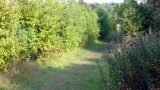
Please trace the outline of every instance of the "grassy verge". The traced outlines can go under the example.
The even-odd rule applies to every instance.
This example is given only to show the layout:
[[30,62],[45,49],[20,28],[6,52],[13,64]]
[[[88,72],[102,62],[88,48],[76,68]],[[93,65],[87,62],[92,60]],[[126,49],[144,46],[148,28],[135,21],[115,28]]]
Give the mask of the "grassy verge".
[[77,49],[71,52],[63,54],[62,55],[61,57],[56,59],[57,60],[47,60],[46,64],[44,65],[33,62],[25,63],[21,69],[15,73],[13,78],[14,79],[10,80],[5,79],[5,77],[1,75],[0,79],[4,78],[2,79],[4,80],[0,80],[0,90],[104,90],[104,83],[100,74],[96,61],[99,61],[100,66],[102,67],[105,74],[106,75],[108,75],[108,68],[104,62],[100,59],[101,55],[102,54],[94,50],[103,45],[103,43],[98,42],[94,44],[88,44],[85,48]]

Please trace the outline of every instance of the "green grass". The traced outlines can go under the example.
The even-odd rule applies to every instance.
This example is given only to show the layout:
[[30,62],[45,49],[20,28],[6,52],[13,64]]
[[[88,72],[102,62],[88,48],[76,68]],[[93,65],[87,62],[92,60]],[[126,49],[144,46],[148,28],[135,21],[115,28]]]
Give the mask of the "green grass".
[[94,44],[88,44],[85,48],[77,49],[71,52],[63,54],[60,58],[49,60],[44,64],[46,65],[40,64],[38,64],[34,62],[25,63],[21,71],[14,74],[14,78],[10,81],[6,79],[1,74],[0,79],[4,78],[2,79],[4,80],[0,80],[0,90],[104,90],[104,84],[101,77],[96,61],[99,61],[100,66],[103,68],[104,74],[108,76],[108,68],[104,62],[100,58],[101,54],[99,52],[95,51],[97,47],[98,48],[105,43],[98,42]]

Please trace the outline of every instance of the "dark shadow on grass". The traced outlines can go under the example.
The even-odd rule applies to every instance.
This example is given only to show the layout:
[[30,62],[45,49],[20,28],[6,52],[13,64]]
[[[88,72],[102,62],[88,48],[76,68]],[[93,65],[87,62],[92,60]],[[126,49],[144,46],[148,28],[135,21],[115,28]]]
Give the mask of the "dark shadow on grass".
[[[88,64],[84,62],[82,63],[77,64],[73,64],[68,67],[66,67],[66,70],[64,72],[65,75],[62,75],[64,74],[58,76],[58,80],[57,77],[53,82],[53,90],[104,90],[104,85],[102,84],[104,84],[101,79],[101,74],[100,76],[99,70],[97,66],[97,59],[91,58],[93,59],[90,59],[86,60],[92,64]],[[58,83],[59,83],[59,85],[54,85]]]
[[39,66],[37,69],[37,65],[33,70],[33,65],[32,68],[28,67],[26,67],[26,69],[29,68],[32,70],[24,70],[23,72],[15,74],[13,79],[12,82],[13,83],[21,86],[12,90],[90,90],[103,90],[103,82],[101,81],[101,77],[96,63],[97,59],[89,59],[88,62],[92,63],[90,64],[84,62],[77,64],[73,64],[67,67],[65,67],[65,69],[56,68],[52,67],[40,68]]
[[42,68],[36,66],[37,67],[33,69],[32,68],[35,66],[31,66],[32,67],[27,67],[24,69],[31,69],[33,70],[23,70],[23,71],[16,74],[15,73],[13,80],[12,78],[12,83],[15,84],[16,84],[21,86],[17,88],[17,87],[14,89],[12,90],[41,90],[42,87],[46,84],[48,84],[52,82],[51,77],[52,79],[52,75],[57,73],[63,70],[55,68],[50,67]]
[[[89,64],[82,61],[82,63],[74,64],[74,63],[66,67],[65,68],[65,69],[50,67],[43,67],[39,66],[36,64],[29,65],[22,69],[22,72],[20,72],[14,75],[14,78],[12,79],[12,83],[18,85],[20,85],[20,87],[13,88],[13,90],[103,90],[104,88],[104,83],[102,82],[102,78],[96,63],[98,60],[95,58],[89,56],[84,59],[85,60],[93,64]],[[99,49],[103,49],[106,44],[105,42],[100,42],[96,43],[89,43],[83,48],[85,49],[94,52],[99,52]]]

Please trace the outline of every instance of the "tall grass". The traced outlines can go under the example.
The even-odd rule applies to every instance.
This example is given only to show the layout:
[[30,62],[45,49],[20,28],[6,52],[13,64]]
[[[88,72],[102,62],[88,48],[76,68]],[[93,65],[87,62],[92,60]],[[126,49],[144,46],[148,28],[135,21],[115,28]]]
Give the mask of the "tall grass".
[[127,36],[122,39],[122,40],[112,43],[111,42],[112,48],[112,49],[106,51],[103,56],[108,63],[109,61],[110,69],[110,75],[111,79],[110,82],[110,86],[111,90],[159,90],[160,88],[160,34],[158,33],[150,35],[138,35],[133,37],[131,36]]

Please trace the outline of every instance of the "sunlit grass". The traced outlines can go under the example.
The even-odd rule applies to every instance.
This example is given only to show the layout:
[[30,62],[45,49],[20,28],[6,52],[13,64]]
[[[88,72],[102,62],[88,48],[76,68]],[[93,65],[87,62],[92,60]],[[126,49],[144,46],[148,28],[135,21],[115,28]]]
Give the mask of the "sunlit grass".
[[[65,53],[60,57],[55,59],[49,60],[44,65],[40,63],[30,62],[25,64],[20,72],[15,74],[13,80],[10,81],[6,79],[3,79],[4,83],[3,84],[1,79],[0,84],[0,90],[1,90],[2,87],[2,90],[11,90],[11,88],[15,88],[17,90],[104,90],[104,84],[102,81],[102,80],[101,76],[99,72],[99,68],[97,68],[97,64],[96,61],[99,60],[100,60],[100,53],[96,51],[95,50],[102,45],[104,44],[100,42],[98,42],[93,44],[89,44],[84,48],[80,48],[75,50],[71,52]],[[100,64],[104,70],[105,71],[109,70],[104,66],[106,65],[105,63],[101,61]]]

